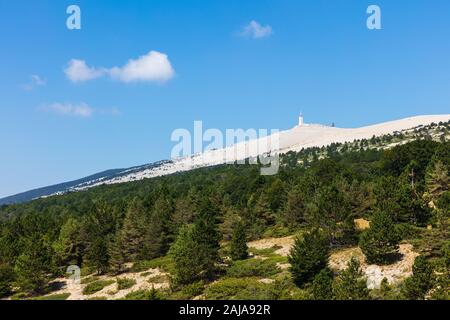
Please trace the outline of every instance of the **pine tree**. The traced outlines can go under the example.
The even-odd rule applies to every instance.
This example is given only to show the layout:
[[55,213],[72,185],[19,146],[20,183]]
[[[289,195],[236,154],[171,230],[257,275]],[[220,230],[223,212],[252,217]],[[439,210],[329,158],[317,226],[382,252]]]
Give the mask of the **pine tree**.
[[50,279],[50,273],[52,269],[51,262],[51,249],[47,241],[42,237],[37,235],[33,235],[27,239],[21,254],[18,257],[15,263],[14,269],[16,284],[21,290],[36,293],[42,292],[46,287]]
[[349,262],[346,269],[339,274],[335,279],[333,283],[333,295],[336,300],[369,300],[369,291],[366,286],[366,281],[363,277],[363,274],[360,268],[360,264],[356,259],[352,258]]
[[287,197],[286,207],[284,211],[284,215],[283,216],[285,224],[290,227],[297,227],[306,221],[304,216],[306,209],[306,203],[304,191],[297,187],[292,190],[288,192]]
[[314,278],[311,288],[313,299],[318,300],[332,300],[332,287],[333,277],[331,271],[327,268],[323,268]]
[[383,212],[378,212],[373,215],[370,225],[370,228],[364,232],[361,236],[359,244],[369,263],[381,263],[383,264],[391,262],[399,248],[400,237],[389,215]]
[[175,264],[175,283],[179,285],[185,285],[203,279],[212,277],[216,269],[216,264],[219,259],[218,251],[220,247],[219,243],[220,235],[217,230],[215,216],[212,205],[207,198],[199,202],[198,209],[199,212],[194,224],[182,227],[176,240],[171,247],[170,252]]
[[69,218],[65,224],[61,228],[58,240],[52,245],[55,251],[58,263],[58,265],[66,267],[73,264],[81,266],[82,262],[83,250],[83,245],[80,236],[80,231],[81,225],[77,220],[73,218]]
[[103,237],[95,237],[89,245],[86,251],[85,257],[87,265],[95,269],[98,275],[107,272],[109,267],[109,263],[108,246],[109,244],[107,239]]
[[180,228],[179,233],[175,241],[170,248],[170,254],[174,262],[174,279],[175,285],[184,285],[192,283],[202,278],[204,272],[202,258],[199,254],[199,246],[194,236],[194,225],[185,225]]
[[435,201],[439,198],[441,194],[449,190],[450,182],[450,178],[448,174],[448,169],[442,162],[438,160],[431,164],[427,170],[426,175],[426,185],[427,193],[431,201]]
[[234,230],[231,241],[230,255],[233,260],[242,260],[247,258],[248,256],[248,249],[245,228],[242,222],[238,222]]
[[216,269],[215,265],[219,260],[219,252],[220,246],[219,242],[222,237],[218,231],[215,210],[216,210],[208,198],[204,198],[200,203],[198,207],[198,215],[194,223],[193,234],[195,240],[198,245],[199,250],[198,254],[201,258],[203,269],[207,278],[211,277]]
[[291,265],[290,270],[292,274],[294,281],[298,286],[302,286],[316,275],[321,270],[327,266],[329,251],[328,239],[316,229],[311,232],[304,235],[303,239],[297,237],[288,259]]
[[173,213],[173,206],[172,201],[165,196],[162,196],[157,199],[150,217],[148,225],[145,231],[143,247],[141,257],[147,259],[151,259],[163,255],[168,251],[170,242],[172,242],[172,233],[171,217]]
[[124,252],[124,256],[127,261],[136,261],[144,257],[144,246],[147,239],[145,238],[148,226],[148,218],[146,214],[146,209],[140,200],[134,199],[127,210],[121,231],[121,240]]
[[433,270],[431,266],[427,260],[422,256],[418,256],[415,260],[413,267],[413,275],[405,280],[403,292],[406,298],[414,300],[420,300],[424,299],[426,295],[433,285]]
[[123,241],[121,236],[121,232],[117,232],[112,241],[110,241],[108,249],[109,261],[109,268],[113,273],[118,274],[124,271],[124,266],[126,262],[124,251]]
[[3,263],[1,264],[0,265],[0,298],[2,298],[6,296],[11,293],[12,289],[12,285],[14,280],[14,270],[9,264]]

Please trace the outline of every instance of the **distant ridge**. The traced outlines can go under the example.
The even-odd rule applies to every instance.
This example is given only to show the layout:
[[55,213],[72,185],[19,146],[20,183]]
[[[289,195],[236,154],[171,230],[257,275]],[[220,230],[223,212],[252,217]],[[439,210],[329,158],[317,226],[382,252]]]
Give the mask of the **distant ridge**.
[[256,156],[266,152],[272,152],[281,154],[291,151],[299,151],[304,148],[328,146],[332,143],[342,143],[395,133],[431,124],[450,121],[450,114],[445,115],[427,115],[411,117],[358,128],[343,128],[333,127],[316,124],[302,124],[291,129],[276,133],[279,137],[279,144],[276,149],[263,150],[253,147],[268,137],[239,143],[234,146],[223,149],[214,150],[178,159],[166,160],[126,169],[116,169],[104,171],[81,179],[45,187],[36,189],[0,199],[0,205],[11,204],[29,201],[38,198],[83,190],[104,184],[110,184],[123,183],[172,174],[178,172],[188,171],[193,169],[217,165],[225,163],[224,154],[239,145],[241,146],[240,150],[257,150],[258,154],[250,154],[246,153],[240,154],[235,154],[238,160]]

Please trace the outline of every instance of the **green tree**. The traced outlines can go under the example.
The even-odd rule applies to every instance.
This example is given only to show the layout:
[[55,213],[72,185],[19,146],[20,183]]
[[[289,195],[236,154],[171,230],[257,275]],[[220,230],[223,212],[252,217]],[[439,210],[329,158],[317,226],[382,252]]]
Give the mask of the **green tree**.
[[134,199],[127,210],[121,231],[121,235],[120,236],[123,247],[125,259],[128,261],[136,261],[144,257],[144,248],[146,240],[146,234],[148,226],[148,217],[146,213],[146,209],[141,201],[137,199]]
[[33,235],[27,239],[21,254],[20,254],[15,263],[14,270],[16,277],[16,284],[21,290],[29,292],[38,293],[42,292],[46,287],[50,279],[50,274],[52,270],[51,258],[52,254],[50,245],[48,243],[42,236],[37,235]]
[[214,208],[208,197],[200,201],[198,205],[198,215],[193,225],[190,225],[182,227],[176,240],[171,246],[170,253],[174,261],[175,267],[175,283],[179,285],[186,285],[203,279],[212,277],[216,269],[216,264],[219,260],[219,246],[220,235],[217,230]]
[[329,251],[328,239],[316,229],[311,232],[305,234],[303,238],[297,237],[293,247],[288,258],[290,265],[291,263],[290,271],[297,286],[302,286],[311,279],[321,270],[327,266]]
[[66,222],[61,228],[60,233],[58,238],[53,245],[56,255],[58,265],[66,267],[70,265],[75,264],[81,266],[82,262],[83,250],[83,245],[82,241],[80,237],[80,232],[81,224],[77,220],[73,218],[69,218]]
[[360,268],[360,264],[356,259],[352,258],[349,262],[346,269],[339,274],[335,279],[333,283],[333,295],[336,300],[369,300],[369,291],[366,286],[366,281]]
[[248,256],[248,249],[245,228],[242,222],[238,222],[234,230],[232,237],[230,246],[231,246],[230,250],[231,258],[234,260],[242,260],[247,258]]
[[307,203],[305,193],[298,185],[288,192],[286,206],[284,210],[283,219],[284,223],[288,226],[293,228],[298,226],[305,222],[305,218],[306,206]]
[[359,244],[369,263],[388,263],[394,259],[399,247],[400,237],[390,216],[383,212],[376,212],[373,216],[370,224],[370,228],[361,235]]
[[109,243],[108,239],[101,237],[95,237],[89,245],[86,251],[85,258],[86,262],[88,266],[93,268],[96,270],[97,274],[101,274],[107,272],[109,268],[109,260],[108,247]]
[[332,287],[333,277],[331,271],[327,268],[323,268],[314,278],[311,288],[312,295],[315,300],[332,300]]
[[440,197],[440,195],[449,190],[450,182],[450,178],[448,174],[448,169],[442,162],[438,160],[431,164],[428,168],[426,172],[426,188],[427,194],[430,200],[435,201]]
[[216,264],[219,260],[219,252],[220,246],[219,242],[222,237],[218,231],[215,211],[217,210],[207,197],[200,202],[198,210],[198,215],[194,223],[193,233],[194,239],[197,242],[199,250],[198,254],[201,259],[205,277],[210,278],[216,270]]
[[201,252],[198,243],[195,238],[194,233],[194,225],[185,225],[180,228],[178,236],[172,245],[169,252],[174,262],[174,280],[176,285],[186,285],[198,281],[204,277],[203,258],[199,253]]
[[405,280],[403,288],[403,292],[406,298],[413,300],[420,300],[424,299],[426,295],[433,286],[433,270],[429,262],[423,256],[419,256],[414,260],[413,271],[413,275]]
[[109,265],[109,270],[116,274],[123,272],[126,261],[124,250],[123,242],[120,231],[119,233],[118,231],[110,243],[108,247]]
[[14,280],[14,271],[12,267],[8,264],[4,263],[5,264],[0,264],[0,298],[2,298],[6,296],[11,293],[12,289],[12,285]]

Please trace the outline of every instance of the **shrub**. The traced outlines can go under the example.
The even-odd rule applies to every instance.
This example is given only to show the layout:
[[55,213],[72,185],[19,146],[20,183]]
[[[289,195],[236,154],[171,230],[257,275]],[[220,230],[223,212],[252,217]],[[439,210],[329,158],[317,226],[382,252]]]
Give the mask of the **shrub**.
[[100,278],[97,276],[89,276],[89,277],[82,279],[81,280],[81,284],[87,284],[98,280]]
[[165,298],[164,294],[158,290],[157,291],[154,287],[150,290],[141,290],[135,291],[130,293],[125,296],[124,300],[164,300]]
[[89,283],[83,290],[83,294],[86,295],[90,295],[95,293],[112,284],[116,282],[113,280],[99,280]]
[[158,268],[164,271],[171,273],[174,271],[174,263],[171,257],[169,256],[163,256],[165,257],[161,257],[150,260],[144,260],[136,262],[131,269],[132,272],[140,272],[145,271],[149,269],[154,269]]
[[70,296],[72,294],[68,293],[62,293],[60,294],[56,294],[39,297],[33,298],[33,300],[67,300]]
[[118,278],[117,281],[117,287],[119,291],[122,290],[127,289],[132,287],[136,284],[136,280],[135,279],[127,278]]
[[268,300],[273,298],[272,291],[272,286],[259,282],[257,278],[229,278],[215,282],[205,289],[205,295],[207,299],[216,300]]
[[278,273],[279,270],[275,262],[269,260],[257,259],[248,259],[250,260],[235,261],[228,269],[226,273],[227,277],[239,278],[242,277],[270,277]]

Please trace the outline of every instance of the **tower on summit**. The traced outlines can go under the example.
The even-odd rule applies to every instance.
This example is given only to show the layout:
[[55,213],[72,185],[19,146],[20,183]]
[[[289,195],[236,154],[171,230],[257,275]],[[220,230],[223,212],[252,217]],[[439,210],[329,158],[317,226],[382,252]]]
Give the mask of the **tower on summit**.
[[303,115],[304,114],[300,113],[298,125],[299,127],[304,125],[304,120]]

